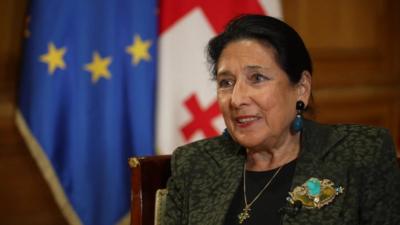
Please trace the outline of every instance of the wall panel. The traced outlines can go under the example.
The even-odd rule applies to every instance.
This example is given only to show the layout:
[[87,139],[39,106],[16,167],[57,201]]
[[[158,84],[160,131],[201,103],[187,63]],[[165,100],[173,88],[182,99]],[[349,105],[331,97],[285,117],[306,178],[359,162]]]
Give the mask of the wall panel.
[[315,115],[318,121],[329,123],[360,123],[381,126],[389,128],[396,140],[400,137],[399,131],[400,127],[399,122],[400,118],[399,107],[400,87],[400,72],[399,43],[395,40],[400,40],[400,2],[395,0],[284,0],[284,16],[287,22],[293,26],[304,39],[310,51],[314,64],[313,85],[316,109]]

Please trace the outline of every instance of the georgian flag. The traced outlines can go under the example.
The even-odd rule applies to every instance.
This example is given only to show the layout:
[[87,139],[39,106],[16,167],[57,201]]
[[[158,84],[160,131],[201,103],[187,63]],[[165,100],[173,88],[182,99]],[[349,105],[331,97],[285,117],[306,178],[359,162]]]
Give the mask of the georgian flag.
[[216,99],[216,87],[211,78],[206,59],[206,45],[211,38],[222,31],[226,23],[235,16],[245,13],[267,14],[274,17],[281,18],[281,0],[205,0],[201,1],[191,0],[160,0],[160,26],[158,68],[156,145],[158,154],[170,154],[177,146],[200,139],[219,135],[225,127]]

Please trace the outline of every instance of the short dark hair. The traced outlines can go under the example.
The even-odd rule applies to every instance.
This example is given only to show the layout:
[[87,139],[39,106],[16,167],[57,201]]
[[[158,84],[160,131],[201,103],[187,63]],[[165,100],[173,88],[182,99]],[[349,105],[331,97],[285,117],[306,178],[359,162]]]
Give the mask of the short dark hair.
[[265,45],[274,49],[276,53],[276,59],[281,68],[287,73],[291,82],[295,84],[299,82],[303,71],[307,71],[312,75],[312,64],[310,56],[301,38],[295,30],[282,21],[272,17],[261,15],[242,15],[235,18],[228,23],[223,32],[210,40],[207,47],[208,61],[213,79],[215,79],[216,75],[219,57],[226,46],[231,42],[244,39],[254,39]]

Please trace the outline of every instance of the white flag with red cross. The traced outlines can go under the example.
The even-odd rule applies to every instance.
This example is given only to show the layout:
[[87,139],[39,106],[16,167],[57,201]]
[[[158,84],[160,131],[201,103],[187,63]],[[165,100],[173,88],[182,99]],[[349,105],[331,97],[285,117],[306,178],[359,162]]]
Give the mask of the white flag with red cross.
[[282,16],[280,0],[160,0],[160,27],[158,63],[158,79],[156,137],[157,154],[170,154],[178,146],[201,139],[219,135],[225,127],[216,99],[216,86],[211,79],[206,60],[206,45],[211,38],[222,31],[227,22],[234,17],[244,13],[264,14],[278,18]]

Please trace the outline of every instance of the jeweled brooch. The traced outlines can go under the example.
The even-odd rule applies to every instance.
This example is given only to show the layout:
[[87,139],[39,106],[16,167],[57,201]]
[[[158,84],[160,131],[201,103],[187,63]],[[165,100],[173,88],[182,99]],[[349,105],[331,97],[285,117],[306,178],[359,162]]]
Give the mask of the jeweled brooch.
[[300,201],[305,208],[311,209],[315,208],[319,209],[328,204],[332,202],[336,196],[344,192],[344,188],[340,186],[335,186],[333,182],[328,179],[324,179],[320,180],[316,178],[312,177],[312,178],[308,179],[305,183],[300,186],[295,187],[293,191],[288,193],[290,197],[288,199],[289,203],[293,204],[297,201]]

